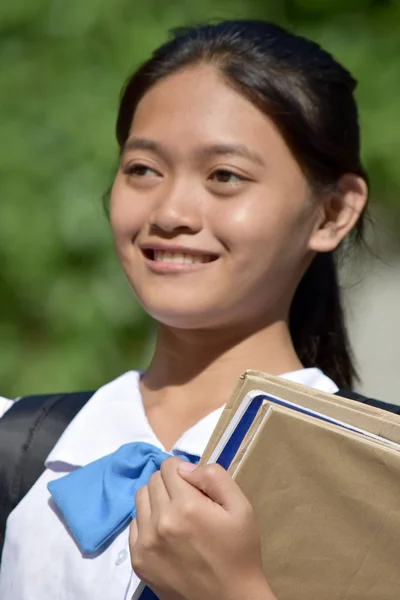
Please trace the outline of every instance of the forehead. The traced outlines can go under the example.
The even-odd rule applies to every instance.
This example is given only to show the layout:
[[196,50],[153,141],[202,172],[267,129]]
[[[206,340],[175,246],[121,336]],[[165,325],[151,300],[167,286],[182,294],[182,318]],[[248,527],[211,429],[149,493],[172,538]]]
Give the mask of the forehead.
[[216,68],[210,65],[198,65],[186,69],[166,77],[153,86],[144,96],[139,103],[131,127],[131,135],[155,138],[168,144],[212,143],[225,142],[240,143],[260,148],[273,146],[276,151],[287,151],[286,145],[272,120],[225,81]]

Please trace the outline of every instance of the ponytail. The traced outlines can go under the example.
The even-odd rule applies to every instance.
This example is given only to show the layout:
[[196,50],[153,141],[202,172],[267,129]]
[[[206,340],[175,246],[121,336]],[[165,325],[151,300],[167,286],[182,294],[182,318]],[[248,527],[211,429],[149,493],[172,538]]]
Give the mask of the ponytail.
[[301,281],[295,293],[290,312],[289,326],[295,349],[304,367],[318,367],[337,384],[339,388],[351,389],[357,374],[346,328],[337,273],[337,269],[333,253],[324,253],[316,256]]

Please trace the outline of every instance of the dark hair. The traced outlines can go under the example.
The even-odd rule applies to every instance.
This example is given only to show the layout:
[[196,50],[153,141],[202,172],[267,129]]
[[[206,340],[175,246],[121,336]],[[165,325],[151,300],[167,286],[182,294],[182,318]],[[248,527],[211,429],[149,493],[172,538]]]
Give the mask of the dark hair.
[[[228,84],[250,100],[274,121],[316,193],[334,191],[341,175],[351,172],[367,179],[360,161],[360,147],[357,109],[353,95],[356,83],[351,74],[316,43],[290,33],[278,26],[263,21],[228,21],[220,23],[175,30],[172,39],[160,47],[129,79],[122,95],[116,127],[117,140],[122,150],[128,136],[135,109],[143,95],[158,81],[184,67],[198,63],[214,63]],[[331,252],[316,256],[299,284],[290,309],[290,329],[295,349],[304,366],[317,366],[335,381],[339,387],[351,387],[356,373],[344,320],[337,274],[336,257]],[[361,215],[354,232],[357,238],[362,239],[364,215]]]

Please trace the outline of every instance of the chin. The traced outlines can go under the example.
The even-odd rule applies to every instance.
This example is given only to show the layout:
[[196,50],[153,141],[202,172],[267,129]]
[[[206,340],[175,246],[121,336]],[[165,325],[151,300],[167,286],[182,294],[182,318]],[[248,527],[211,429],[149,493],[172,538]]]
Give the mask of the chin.
[[147,314],[148,314],[157,322],[168,327],[186,330],[204,329],[218,327],[223,325],[224,317],[215,307],[209,306],[201,306],[197,303],[180,302],[180,303],[175,302],[170,304],[163,302],[162,304],[154,302],[145,302],[139,297],[139,301]]
[[158,323],[170,328],[186,330],[194,330],[205,329],[216,326],[215,317],[213,320],[208,314],[201,314],[197,311],[178,312],[171,310],[169,311],[165,309],[159,311],[155,310],[152,311],[147,309],[148,314]]
[[187,330],[219,329],[234,326],[246,317],[238,311],[238,307],[225,301],[228,295],[224,290],[218,290],[209,285],[205,286],[191,285],[185,285],[178,289],[169,290],[167,286],[149,289],[150,286],[132,285],[133,290],[139,302],[146,313],[157,322],[168,327]]

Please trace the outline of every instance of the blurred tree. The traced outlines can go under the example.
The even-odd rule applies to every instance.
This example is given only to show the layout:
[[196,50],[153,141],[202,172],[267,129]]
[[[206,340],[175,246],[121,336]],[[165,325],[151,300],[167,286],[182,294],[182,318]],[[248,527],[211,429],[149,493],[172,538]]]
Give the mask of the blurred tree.
[[164,40],[169,27],[215,18],[265,17],[321,42],[361,80],[358,92],[363,132],[365,161],[373,179],[374,199],[400,216],[400,174],[397,164],[400,148],[398,97],[400,93],[400,0],[240,0],[148,0],[144,3],[137,0],[17,0],[0,5],[0,68],[2,84],[0,170],[1,201],[0,210],[0,357],[0,393],[7,395],[96,387],[127,369],[144,366],[151,353],[151,324],[141,311],[121,273],[114,256],[108,224],[102,210],[101,197],[112,181],[118,152],[113,133],[119,90],[130,71]]

